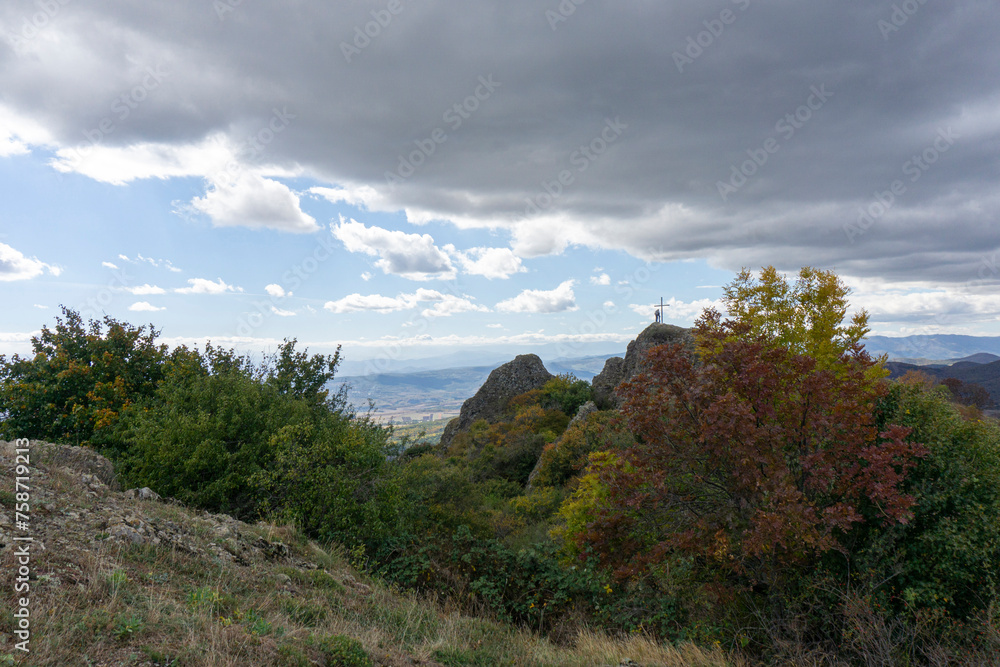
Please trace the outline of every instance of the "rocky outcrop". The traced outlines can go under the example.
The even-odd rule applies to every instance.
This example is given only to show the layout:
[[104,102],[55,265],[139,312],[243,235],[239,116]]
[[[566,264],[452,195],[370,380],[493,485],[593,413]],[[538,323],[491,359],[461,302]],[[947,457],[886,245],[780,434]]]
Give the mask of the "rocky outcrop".
[[650,349],[660,345],[681,343],[694,353],[694,340],[690,329],[662,323],[652,323],[636,339],[629,343],[624,360],[616,357],[607,360],[603,371],[592,380],[592,387],[597,405],[602,409],[618,408],[620,404],[620,398],[617,393],[618,386],[623,382],[630,380],[641,373],[646,369],[646,356]]
[[[257,562],[284,561],[288,558],[288,546],[266,539],[250,526],[231,517],[181,507],[172,502],[165,502],[148,487],[119,492],[112,463],[93,450],[32,440],[28,448],[30,500],[29,523],[34,550],[65,555],[84,552],[98,553],[111,542],[163,548],[206,557],[212,561],[244,566]],[[18,531],[12,520],[13,513],[4,508],[0,513],[0,564],[12,554]],[[17,448],[13,442],[0,441],[0,474],[11,480],[15,478]]]
[[615,390],[622,381],[624,376],[623,368],[625,359],[618,357],[613,357],[606,360],[605,365],[601,372],[593,378],[591,386],[595,404],[601,409],[610,409],[616,407],[617,403],[614,394]]
[[540,388],[554,376],[546,370],[540,358],[534,354],[519,355],[513,360],[494,369],[476,394],[463,403],[459,416],[447,424],[441,439],[441,444],[447,447],[458,432],[468,429],[474,422],[482,419],[493,421],[501,416],[511,398],[531,390]]

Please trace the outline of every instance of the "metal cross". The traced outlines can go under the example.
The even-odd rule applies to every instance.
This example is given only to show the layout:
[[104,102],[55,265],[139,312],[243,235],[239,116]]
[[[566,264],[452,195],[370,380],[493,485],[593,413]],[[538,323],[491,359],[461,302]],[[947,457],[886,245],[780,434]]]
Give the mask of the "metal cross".
[[665,304],[662,297],[659,304],[654,304],[654,306],[658,308],[659,314],[659,322],[664,322],[664,309],[667,304]]

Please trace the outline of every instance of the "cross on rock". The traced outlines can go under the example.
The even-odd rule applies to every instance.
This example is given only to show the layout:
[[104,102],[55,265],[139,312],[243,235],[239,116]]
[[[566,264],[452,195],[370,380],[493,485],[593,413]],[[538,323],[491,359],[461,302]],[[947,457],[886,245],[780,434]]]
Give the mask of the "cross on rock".
[[655,321],[659,323],[664,321],[664,310],[666,306],[661,296],[660,304],[653,304],[657,308],[656,315],[656,319]]

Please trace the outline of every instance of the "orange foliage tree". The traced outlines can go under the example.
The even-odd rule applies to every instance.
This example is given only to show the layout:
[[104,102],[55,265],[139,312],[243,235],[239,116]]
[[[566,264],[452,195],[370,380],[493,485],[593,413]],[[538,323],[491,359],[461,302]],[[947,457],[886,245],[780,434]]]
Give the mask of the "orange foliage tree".
[[809,563],[816,554],[842,547],[839,538],[861,521],[907,522],[914,499],[901,491],[902,482],[924,447],[907,441],[908,430],[893,425],[879,433],[872,417],[875,400],[885,390],[883,382],[871,382],[875,361],[855,342],[835,358],[820,365],[814,357],[775,343],[775,339],[745,320],[722,320],[718,313],[708,310],[695,325],[701,357],[693,357],[679,345],[655,347],[649,354],[648,371],[625,385],[623,413],[637,442],[592,472],[602,488],[600,503],[591,510],[592,520],[572,537],[623,578],[641,575],[677,556],[693,557],[723,576],[743,576],[752,583],[776,583],[789,569]]

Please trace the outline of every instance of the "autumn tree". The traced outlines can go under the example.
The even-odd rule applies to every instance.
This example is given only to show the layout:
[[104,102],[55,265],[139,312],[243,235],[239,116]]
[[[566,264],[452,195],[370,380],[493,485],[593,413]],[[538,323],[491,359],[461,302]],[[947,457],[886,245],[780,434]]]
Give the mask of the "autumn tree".
[[4,437],[35,437],[73,444],[110,445],[113,429],[128,406],[152,394],[163,375],[162,361],[166,358],[166,346],[154,343],[159,332],[150,325],[136,327],[109,317],[85,323],[78,312],[63,306],[63,318],[57,318],[54,330],[43,325],[40,333],[32,338],[32,357],[0,357],[0,413],[4,414],[0,429]]
[[[623,413],[637,442],[613,457],[604,456],[589,472],[600,487],[586,527],[571,535],[579,547],[588,546],[623,579],[649,572],[678,554],[698,559],[721,577],[729,573],[752,583],[774,583],[823,552],[842,548],[841,538],[860,522],[872,520],[888,524],[908,521],[913,501],[900,486],[924,448],[907,440],[907,430],[893,426],[877,429],[872,413],[885,384],[871,381],[878,364],[859,345],[863,321],[844,328],[841,323],[846,309],[831,274],[806,273],[802,285],[785,291],[766,269],[759,289],[750,290],[751,304],[732,304],[735,317],[724,320],[716,311],[706,311],[694,327],[700,355],[695,358],[680,345],[656,347],[649,352],[647,371],[625,385]],[[742,294],[752,284],[743,273],[726,295]]]

